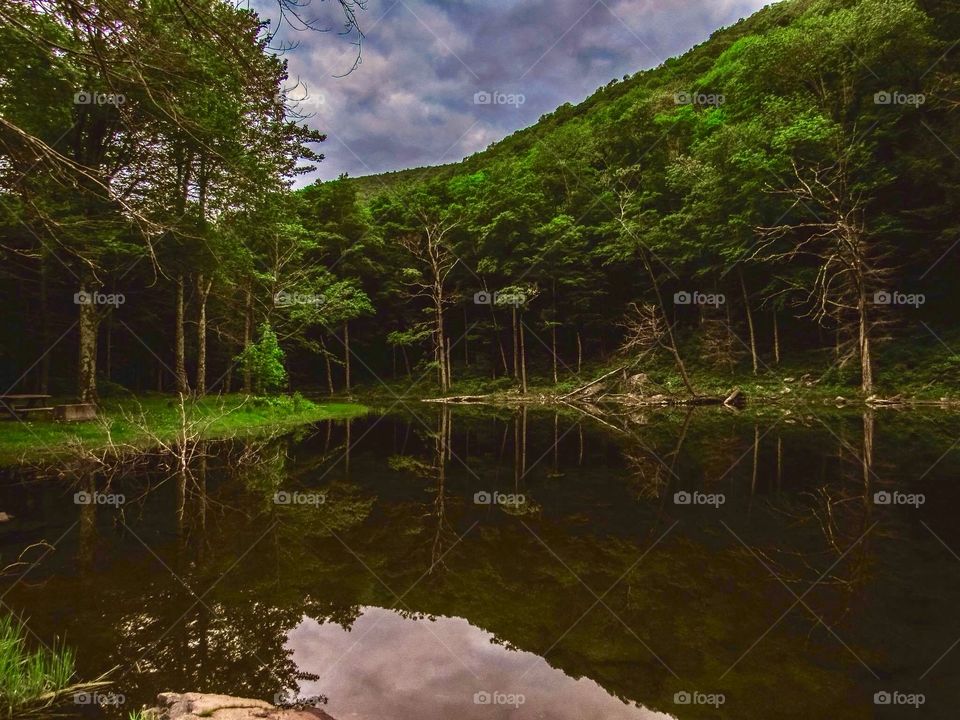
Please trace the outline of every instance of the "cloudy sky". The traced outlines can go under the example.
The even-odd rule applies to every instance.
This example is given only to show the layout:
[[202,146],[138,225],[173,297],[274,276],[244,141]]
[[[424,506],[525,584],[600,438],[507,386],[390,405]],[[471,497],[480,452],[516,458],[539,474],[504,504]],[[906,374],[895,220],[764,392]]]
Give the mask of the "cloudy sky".
[[[336,0],[314,0],[304,13],[330,32],[294,32],[281,24],[281,39],[296,44],[287,54],[292,79],[302,84],[289,92],[293,99],[305,98],[304,111],[314,115],[307,122],[329,136],[322,149],[326,157],[315,177],[328,180],[346,172],[352,176],[457,161],[526,126],[565,102],[577,103],[611,79],[654,66],[706,39],[711,32],[759,9],[770,0],[369,0],[358,18],[365,35],[360,66],[348,74],[356,55],[355,37],[342,34],[343,20]],[[264,17],[277,18],[277,6],[269,0],[255,0],[255,5]]]

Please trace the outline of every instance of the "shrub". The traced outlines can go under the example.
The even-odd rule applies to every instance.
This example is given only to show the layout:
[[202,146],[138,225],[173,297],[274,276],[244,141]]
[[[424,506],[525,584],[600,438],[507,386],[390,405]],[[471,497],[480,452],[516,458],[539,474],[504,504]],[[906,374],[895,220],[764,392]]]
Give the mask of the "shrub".
[[276,335],[269,323],[264,323],[260,328],[260,338],[258,342],[249,346],[236,358],[243,372],[249,372],[251,376],[256,392],[273,392],[281,389],[287,384],[287,375],[284,365],[285,354],[280,346]]

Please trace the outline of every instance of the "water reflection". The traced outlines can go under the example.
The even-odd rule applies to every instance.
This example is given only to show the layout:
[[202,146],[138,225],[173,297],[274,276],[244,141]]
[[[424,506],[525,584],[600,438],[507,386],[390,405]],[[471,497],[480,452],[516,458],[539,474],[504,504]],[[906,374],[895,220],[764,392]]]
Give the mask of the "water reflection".
[[385,716],[423,720],[490,720],[495,718],[573,720],[666,720],[670,716],[622,702],[589,678],[572,679],[535,654],[505,647],[495,636],[459,618],[439,617],[415,618],[382,608],[365,607],[348,632],[339,626],[305,617],[288,635],[287,647],[298,667],[319,677],[300,684],[300,697],[327,695],[329,703],[323,708],[338,720],[379,720]]
[[[959,698],[960,648],[950,651],[960,632],[960,526],[953,517],[960,498],[959,418],[946,414],[764,411],[734,415],[721,410],[655,411],[594,419],[577,411],[415,407],[415,413],[317,425],[266,447],[205,447],[187,467],[141,467],[122,473],[77,470],[70,482],[18,472],[0,484],[0,509],[15,518],[0,525],[0,554],[11,569],[2,579],[2,603],[29,618],[30,629],[46,642],[66,635],[87,678],[116,666],[115,688],[138,706],[162,690],[216,692],[269,699],[290,689],[328,696],[333,717],[473,717],[463,689],[521,693],[536,699],[515,712],[563,718],[566,705],[602,717],[651,712],[687,719],[717,717],[718,710],[674,703],[677,692],[724,693],[726,702],[719,714],[744,720],[885,717],[872,698],[884,690],[926,693],[923,717],[954,717]],[[123,493],[123,505],[74,503],[76,493]],[[925,504],[877,503],[876,493],[923,495]],[[280,492],[324,499],[322,503],[276,503]],[[370,636],[338,663],[333,656],[374,626]],[[478,497],[523,496],[523,503],[477,502]],[[458,651],[453,655],[423,627],[433,628]],[[554,704],[541,685],[568,699]],[[119,719],[130,708],[109,709]]]

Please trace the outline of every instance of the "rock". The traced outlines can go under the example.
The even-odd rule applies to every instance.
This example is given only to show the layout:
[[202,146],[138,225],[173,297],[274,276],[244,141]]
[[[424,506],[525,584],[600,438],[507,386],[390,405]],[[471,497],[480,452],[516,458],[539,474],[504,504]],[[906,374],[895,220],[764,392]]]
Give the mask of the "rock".
[[81,403],[79,404],[68,404],[56,406],[53,411],[53,416],[55,420],[62,422],[84,421],[96,419],[97,415],[97,410],[96,405],[89,403]]
[[152,720],[335,720],[319,708],[292,709],[282,709],[260,700],[213,694],[195,693],[186,693],[182,694],[169,692],[160,694],[157,699],[158,707],[147,712],[146,717]]
[[0,511],[0,522],[7,522],[15,518],[14,517],[14,516],[9,514],[6,512]]

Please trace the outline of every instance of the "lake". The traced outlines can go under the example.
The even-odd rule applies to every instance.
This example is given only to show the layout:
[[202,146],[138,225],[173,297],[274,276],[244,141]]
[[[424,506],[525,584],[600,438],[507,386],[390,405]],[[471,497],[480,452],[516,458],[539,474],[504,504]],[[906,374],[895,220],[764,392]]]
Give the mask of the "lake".
[[0,524],[3,605],[24,618],[37,641],[73,646],[84,679],[110,671],[114,684],[91,705],[70,706],[68,715],[120,718],[167,690],[214,692],[277,701],[315,701],[336,720],[622,719],[955,717],[960,698],[960,525],[957,521],[960,417],[941,411],[761,408],[738,414],[722,408],[611,410],[595,418],[574,409],[461,407],[412,404],[356,420],[321,423],[257,448],[213,444],[182,473],[152,461],[107,473],[83,469],[7,471],[2,480],[0,509],[14,517]]

